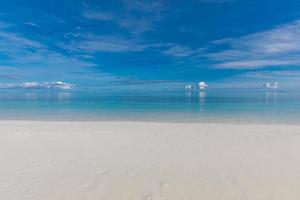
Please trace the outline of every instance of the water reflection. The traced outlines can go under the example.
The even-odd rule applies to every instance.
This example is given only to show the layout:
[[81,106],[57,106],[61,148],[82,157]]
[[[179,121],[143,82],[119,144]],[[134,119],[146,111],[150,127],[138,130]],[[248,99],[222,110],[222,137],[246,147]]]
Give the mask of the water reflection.
[[300,119],[300,93],[296,91],[264,91],[260,90],[252,91],[218,91],[210,90],[202,91],[156,92],[132,92],[96,91],[59,91],[27,90],[25,91],[0,91],[0,118],[24,118],[28,117],[55,118],[67,118],[72,119],[76,118],[86,119],[93,118],[105,119],[109,117],[127,119],[128,115],[135,119],[141,119],[143,115],[155,119],[160,117],[164,114],[165,119],[170,119],[170,116],[182,116],[183,119],[197,120],[209,117],[213,119],[218,118],[225,118],[237,120],[245,119],[247,117],[257,119],[277,120],[280,116],[280,120]]
[[64,100],[65,101],[66,100],[70,100],[72,96],[72,94],[68,92],[58,92],[57,97],[57,99],[61,101]]
[[71,101],[73,97],[73,95],[71,92],[59,91],[52,92],[36,91],[27,91],[25,92],[16,92],[0,93],[0,102],[10,101],[11,102],[24,102],[51,101],[55,102],[58,101]]
[[186,91],[185,93],[185,97],[187,100],[187,102],[191,103],[192,101],[192,92],[190,91]]
[[265,92],[265,102],[277,102],[278,100],[278,93],[276,92]]
[[24,100],[29,101],[36,100],[37,98],[37,94],[35,93],[30,92],[32,93],[25,92],[27,93],[24,93],[23,98],[24,96]]
[[200,104],[204,104],[206,100],[206,94],[207,96],[206,92],[200,91],[202,92],[198,92],[198,99]]

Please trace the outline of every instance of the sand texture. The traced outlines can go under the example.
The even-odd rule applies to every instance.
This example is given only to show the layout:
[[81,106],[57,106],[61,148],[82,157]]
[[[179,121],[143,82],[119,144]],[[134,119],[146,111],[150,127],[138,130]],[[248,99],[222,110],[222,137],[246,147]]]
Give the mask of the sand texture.
[[300,126],[286,125],[265,125],[178,123],[135,122],[51,122],[29,121],[0,121],[0,200],[7,200],[108,200],[300,200]]

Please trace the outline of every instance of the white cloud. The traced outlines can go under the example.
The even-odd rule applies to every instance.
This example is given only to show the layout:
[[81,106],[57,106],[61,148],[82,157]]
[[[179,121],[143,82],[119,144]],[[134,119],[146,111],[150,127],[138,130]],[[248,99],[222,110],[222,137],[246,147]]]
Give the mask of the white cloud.
[[279,83],[278,82],[270,83],[268,82],[264,84],[263,87],[269,89],[277,89],[279,85]]
[[185,86],[185,90],[192,90],[193,86],[192,88],[192,85],[188,84],[190,85],[187,85]]
[[123,0],[123,3],[126,9],[132,10],[140,12],[151,13],[155,12],[160,11],[165,8],[164,4],[165,2],[161,0],[154,0],[156,1],[148,0]]
[[107,12],[99,12],[101,11],[96,12],[92,11],[89,11],[84,13],[84,17],[88,19],[94,20],[107,21],[114,20],[115,16],[111,13]]
[[[67,75],[71,81],[81,78],[86,80],[95,82],[112,81],[120,77],[110,74],[108,75],[102,72],[91,73],[89,66],[90,67],[99,66],[91,60],[92,57],[89,51],[83,52],[69,52],[66,54],[61,51],[56,50],[59,44],[52,43],[52,45],[56,45],[56,48],[48,47],[42,38],[37,39],[33,39],[29,36],[13,31],[19,25],[13,24],[5,25],[5,27],[1,21],[0,28],[0,57],[5,58],[5,62],[2,62],[2,66],[0,66],[0,78],[6,82],[10,79],[19,79],[18,82],[25,80],[33,80],[46,75],[50,79],[64,79]],[[109,47],[110,43],[117,37],[112,37],[109,39],[105,38],[81,38],[81,36],[76,37],[74,34],[73,40],[77,38],[81,40],[86,39],[90,39],[89,42],[93,42],[93,39],[100,41],[108,41],[100,48],[111,48],[112,51],[116,51],[120,46],[124,49],[134,48],[134,51],[139,51],[139,49],[144,47],[132,40],[127,41],[123,38],[116,40],[118,44],[113,47]],[[1,87],[20,87],[22,85],[11,84],[1,84]],[[50,86],[53,87],[68,87],[68,85],[63,86],[58,84]],[[97,49],[97,44],[93,44],[96,45],[89,47]],[[44,87],[50,84],[38,85]],[[81,45],[85,44],[83,40]],[[78,43],[74,43],[75,46]]]
[[248,72],[241,75],[245,78],[249,78],[266,79],[276,79],[274,80],[283,79],[290,79],[299,78],[300,80],[300,71],[292,70],[278,70],[273,71],[265,70],[264,71],[260,71]]
[[137,34],[138,33],[142,33],[148,31],[154,30],[154,21],[157,21],[153,18],[155,17],[144,17],[146,16],[138,17],[130,16],[126,16],[124,17],[119,19],[118,24],[123,28],[125,28],[129,30],[133,33]]
[[39,27],[39,25],[33,22],[24,22],[23,24],[34,27]]
[[208,86],[205,82],[201,81],[198,83],[198,88],[201,90],[203,90],[207,88]]
[[65,90],[72,89],[75,85],[67,83],[61,82],[62,81],[58,81],[56,82],[52,82],[50,83],[46,82],[42,83],[36,82],[24,82],[19,84],[15,83],[0,83],[0,88],[13,89],[61,89]]
[[132,33],[136,34],[141,33],[148,31],[150,31],[154,29],[154,22],[158,21],[159,19],[158,17],[154,15],[155,16],[142,15],[138,17],[134,16],[136,15],[127,14],[121,13],[123,14],[118,15],[108,12],[90,10],[86,12],[83,15],[86,19],[100,21],[110,21],[116,24],[120,27],[126,29]]
[[36,41],[31,40],[16,34],[11,32],[1,31],[0,32],[0,41],[1,39],[0,48],[1,52],[14,52],[12,51],[17,50],[24,49],[22,50],[29,49],[35,49],[44,48],[46,47],[42,44]]
[[191,48],[183,46],[178,45],[174,45],[176,46],[173,46],[163,52],[163,54],[172,56],[177,57],[184,57],[189,56],[193,54],[193,50]]
[[265,67],[270,66],[287,66],[300,65],[300,59],[293,59],[287,60],[289,59],[275,60],[276,59],[272,60],[273,59],[267,60],[269,59],[253,60],[249,59],[247,60],[229,61],[224,63],[216,64],[215,67],[225,69],[252,69]]
[[40,64],[41,62],[45,66],[54,66],[61,65],[65,67],[68,66],[82,67],[83,66],[94,66],[94,63],[88,62],[74,56],[66,56],[56,51],[50,49],[42,43],[28,38],[22,35],[6,30],[0,30],[0,56],[6,57],[6,62],[10,65],[23,65],[36,63]]
[[202,48],[192,49],[191,47],[179,45],[177,44],[166,44],[166,46],[170,46],[170,47],[162,52],[164,54],[170,56],[177,57],[181,57],[198,56],[201,52],[202,54],[203,50]]
[[121,12],[115,12],[104,10],[99,9],[91,7],[85,3],[85,12],[83,13],[83,17],[90,20],[105,21],[110,21],[134,34],[138,34],[154,30],[155,28],[155,24],[161,20],[162,16],[162,11],[168,6],[165,6],[165,1],[158,0],[154,1],[146,0],[122,0],[120,4],[118,10]]
[[45,84],[48,85],[48,88],[53,89],[71,89],[76,85],[72,84],[66,83],[59,81],[55,82],[53,82],[49,84],[50,83],[46,84],[48,83]]
[[221,68],[231,68],[236,69],[255,68],[259,68],[271,66],[284,66],[299,65],[300,61],[299,57],[300,53],[300,20],[280,26],[270,30],[248,35],[243,37],[235,38],[227,38],[215,41],[212,43],[217,46],[222,45],[223,50],[205,55],[218,63],[214,67]]
[[[264,83],[270,83],[270,85],[274,83],[274,82],[278,82],[280,83],[280,87],[281,89],[288,88],[299,88],[300,76],[300,70],[296,70],[272,69],[269,70],[267,69],[263,70],[259,70],[247,71],[240,73],[237,74],[221,80],[217,82],[218,87],[225,87],[225,86],[229,88],[260,88],[262,87]],[[216,84],[216,82],[214,82],[214,87]]]
[[69,44],[60,45],[63,47],[63,48],[74,51],[100,52],[128,52],[141,51],[145,49],[145,46],[140,44],[139,43],[138,41],[131,39],[127,39],[120,36],[110,35],[112,36],[100,36],[87,34],[83,34],[78,36],[76,40],[74,40]]
[[[198,88],[199,90],[203,90],[207,88],[208,86],[205,82],[201,81],[200,82],[196,84],[195,88]],[[189,84],[184,87],[186,91],[187,90],[191,90],[195,87],[193,85]]]

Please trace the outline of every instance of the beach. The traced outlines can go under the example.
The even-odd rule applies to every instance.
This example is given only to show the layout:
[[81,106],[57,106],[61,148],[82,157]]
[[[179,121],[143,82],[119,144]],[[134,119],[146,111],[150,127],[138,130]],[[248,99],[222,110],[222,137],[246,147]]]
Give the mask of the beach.
[[26,199],[43,200],[63,199],[68,200],[97,200],[101,199],[114,200],[136,200],[140,199],[151,200],[184,200],[204,199],[209,200],[249,200],[265,200],[300,199],[300,126],[294,125],[282,125],[202,123],[177,123],[106,121],[76,122],[60,121],[0,121],[0,149],[1,153],[0,162],[0,199],[11,200],[22,200]]

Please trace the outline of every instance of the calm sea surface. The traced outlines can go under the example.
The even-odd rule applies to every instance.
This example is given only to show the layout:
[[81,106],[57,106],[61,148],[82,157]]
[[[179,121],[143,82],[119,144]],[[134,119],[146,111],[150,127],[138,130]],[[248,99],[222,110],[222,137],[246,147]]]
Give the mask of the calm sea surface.
[[110,91],[90,90],[82,91],[78,90],[66,91],[32,90],[0,90],[0,119],[8,120],[12,119],[29,120],[130,120],[153,121],[208,122],[244,122],[255,123],[259,122],[264,123],[295,123],[300,124],[300,91],[294,90],[242,90],[232,89],[220,90],[193,91],[189,92],[185,91]]

